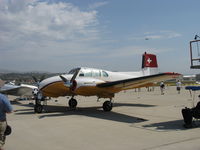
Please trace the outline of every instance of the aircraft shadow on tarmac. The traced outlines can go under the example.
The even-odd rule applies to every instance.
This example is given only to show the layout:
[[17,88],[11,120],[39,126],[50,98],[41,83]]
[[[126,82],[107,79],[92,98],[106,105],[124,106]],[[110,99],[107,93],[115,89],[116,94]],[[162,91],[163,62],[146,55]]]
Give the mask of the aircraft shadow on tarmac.
[[[114,112],[114,109],[110,112],[105,112],[103,111],[101,106],[95,107],[79,107],[78,106],[76,110],[70,110],[69,107],[63,106],[56,106],[48,105],[43,109],[46,109],[44,113],[38,115],[38,119],[42,119],[46,117],[52,117],[67,116],[71,115],[84,116],[90,117],[107,120],[133,124],[135,123],[139,123],[144,122],[149,120],[146,119],[137,117],[119,113],[118,112]],[[148,130],[152,130],[160,132],[176,131],[181,130],[186,130],[183,126],[184,122],[182,118],[181,120],[177,120],[148,124],[140,126],[140,127]],[[27,104],[23,104],[17,101],[12,102],[11,100],[12,105],[15,105],[24,106],[24,108],[15,110],[15,115],[30,115],[35,114],[34,111],[34,104],[32,103]],[[155,107],[156,105],[141,104],[123,103],[114,103],[114,108],[117,107],[125,106],[128,107]],[[200,127],[200,121],[197,126],[195,127]]]
[[128,103],[114,103],[114,107],[126,106],[131,107],[155,107],[156,105],[142,104],[134,104],[130,103],[132,104]]
[[[138,123],[142,122],[147,121],[146,119],[128,115],[119,113],[118,112],[114,112],[114,108],[112,112],[105,112],[103,111],[101,106],[97,107],[77,107],[77,109],[75,110],[70,110],[69,107],[63,106],[58,106],[46,105],[48,106],[44,106],[45,113],[39,114],[39,119],[42,119],[46,117],[55,117],[64,116],[75,115],[84,116],[102,119],[126,123]],[[31,107],[31,109],[19,109],[15,111],[15,115],[27,115],[34,114],[34,108],[33,110],[34,105],[32,104],[22,104],[19,102],[14,104],[14,105],[18,105],[26,107]],[[123,106],[142,107],[154,107],[154,105],[138,104],[120,103],[115,103],[113,108]]]
[[65,106],[65,111],[55,114],[50,113],[46,113],[40,116],[39,118],[41,119],[45,117],[55,117],[59,116],[74,115],[84,116],[96,118],[101,119],[107,120],[120,122],[127,123],[137,123],[147,121],[146,119],[136,117],[112,111],[110,112],[104,112],[101,107],[91,107],[77,108],[77,110],[73,111],[68,110],[67,112]]
[[164,131],[169,132],[167,131],[181,130],[185,130],[187,129],[183,127],[184,122],[183,119],[181,120],[176,120],[163,122],[148,124],[149,125],[144,125],[141,127],[148,129],[152,129],[152,128],[157,131]]
[[195,120],[194,122],[194,119],[192,125],[194,126],[191,128],[185,128],[184,126],[184,122],[182,118],[181,120],[165,121],[167,122],[153,123],[148,125],[144,125],[141,127],[149,129],[154,128],[154,130],[159,131],[164,131],[166,132],[171,131],[186,130],[194,128],[200,128],[200,120]]

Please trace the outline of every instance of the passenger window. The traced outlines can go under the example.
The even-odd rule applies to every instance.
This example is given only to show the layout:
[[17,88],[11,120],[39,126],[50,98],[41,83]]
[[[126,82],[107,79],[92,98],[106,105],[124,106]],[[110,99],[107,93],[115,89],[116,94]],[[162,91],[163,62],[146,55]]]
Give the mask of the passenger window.
[[100,77],[101,75],[99,70],[93,70],[92,72],[92,76],[95,77]]
[[104,71],[102,71],[103,75],[103,77],[108,77],[108,73]]
[[86,71],[84,75],[87,77],[92,77],[92,72],[91,71],[87,71],[87,73]]

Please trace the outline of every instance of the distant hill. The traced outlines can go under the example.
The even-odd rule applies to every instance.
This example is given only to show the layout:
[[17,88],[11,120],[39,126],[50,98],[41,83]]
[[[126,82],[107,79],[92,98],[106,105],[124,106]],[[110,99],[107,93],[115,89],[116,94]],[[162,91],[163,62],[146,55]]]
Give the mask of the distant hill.
[[17,72],[19,71],[15,71],[6,69],[1,69],[0,67],[0,73],[8,73]]
[[51,72],[45,71],[18,71],[14,70],[4,69],[0,68],[0,74],[5,73],[47,73],[47,74]]
[[11,81],[15,80],[18,83],[24,83],[35,84],[35,82],[33,78],[33,76],[39,80],[42,78],[46,78],[57,75],[62,74],[60,73],[49,73],[33,72],[28,72],[24,73],[16,72],[5,70],[0,70],[0,79],[4,80],[5,81]]

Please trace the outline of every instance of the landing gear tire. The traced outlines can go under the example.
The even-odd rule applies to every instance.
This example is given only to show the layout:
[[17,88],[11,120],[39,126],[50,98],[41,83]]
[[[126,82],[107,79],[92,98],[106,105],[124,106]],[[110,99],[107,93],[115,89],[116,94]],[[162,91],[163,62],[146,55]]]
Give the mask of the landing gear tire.
[[71,110],[75,110],[77,105],[77,100],[72,98],[73,99],[70,99],[68,103]]
[[105,101],[103,104],[103,110],[107,112],[112,110],[113,105],[111,101]]
[[36,104],[34,108],[35,113],[42,113],[43,110],[43,106],[40,104]]

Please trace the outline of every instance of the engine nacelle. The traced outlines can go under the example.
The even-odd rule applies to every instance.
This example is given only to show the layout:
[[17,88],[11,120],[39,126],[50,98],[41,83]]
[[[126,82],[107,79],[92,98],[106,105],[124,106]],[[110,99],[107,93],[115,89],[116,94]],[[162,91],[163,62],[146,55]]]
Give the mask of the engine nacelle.
[[71,89],[74,91],[80,87],[85,86],[95,86],[100,83],[105,83],[105,81],[98,79],[93,78],[89,78],[83,77],[85,78],[78,78],[75,80],[73,80],[72,84]]

